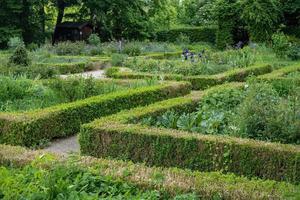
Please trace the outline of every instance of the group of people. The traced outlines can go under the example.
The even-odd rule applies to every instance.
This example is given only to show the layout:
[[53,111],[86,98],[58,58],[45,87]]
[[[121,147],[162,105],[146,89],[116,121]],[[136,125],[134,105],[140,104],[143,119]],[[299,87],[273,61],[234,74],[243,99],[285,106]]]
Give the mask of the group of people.
[[205,51],[206,50],[203,50],[197,54],[188,50],[189,49],[184,49],[182,53],[182,60],[185,61],[189,60],[189,58],[191,62],[195,62],[196,60],[197,57],[199,61],[200,60],[204,57]]

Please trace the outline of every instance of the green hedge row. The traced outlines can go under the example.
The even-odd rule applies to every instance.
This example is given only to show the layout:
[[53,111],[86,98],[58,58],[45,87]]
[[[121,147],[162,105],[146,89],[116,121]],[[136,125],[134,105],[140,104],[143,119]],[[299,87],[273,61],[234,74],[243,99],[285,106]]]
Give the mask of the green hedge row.
[[39,67],[49,67],[54,69],[60,73],[58,74],[67,74],[80,73],[86,71],[85,69],[87,65],[87,63],[85,62],[79,62],[75,63],[38,63],[34,65],[37,65]]
[[97,118],[119,112],[124,109],[129,109],[137,106],[149,104],[158,101],[186,94],[190,92],[190,84],[183,82],[176,82],[174,83],[165,83],[160,85],[152,86],[112,93],[105,95],[96,96],[82,100],[70,103],[58,105],[52,107],[25,113],[0,113],[0,143],[10,144],[14,145],[31,146],[38,144],[41,141],[73,134],[79,132],[80,125],[84,123],[89,122]]
[[232,83],[214,87],[203,92],[197,92],[187,96],[172,99],[160,102],[144,107],[136,108],[129,111],[124,111],[117,114],[103,118],[82,126],[79,138],[81,148],[81,152],[85,155],[89,155],[97,157],[106,157],[129,160],[136,162],[144,162],[148,165],[155,166],[173,167],[188,168],[193,170],[208,171],[221,171],[227,173],[232,173],[249,177],[256,177],[281,181],[285,181],[296,183],[300,183],[300,148],[299,146],[270,143],[259,141],[226,136],[208,135],[194,134],[187,132],[177,130],[149,127],[133,123],[143,118],[156,115],[160,115],[168,110],[180,110],[195,109],[197,104],[203,95],[230,87],[241,87],[241,83]]
[[205,42],[214,43],[216,38],[216,31],[217,29],[213,27],[185,27],[181,28],[175,28],[168,30],[163,30],[156,33],[156,40],[159,41],[163,41],[176,42],[180,36],[180,35],[184,35],[188,36],[191,42]]
[[186,76],[174,74],[166,74],[160,75],[147,73],[125,72],[120,71],[118,68],[114,68],[108,69],[107,76],[114,78],[123,79],[133,79],[154,78],[158,78],[158,79],[162,78],[165,80],[181,80],[188,81],[191,83],[194,90],[199,90],[206,89],[213,86],[227,82],[235,82],[233,81],[241,82],[246,80],[246,78],[252,75],[260,75],[272,72],[273,69],[271,65],[265,64],[259,64],[249,67],[230,70],[226,72],[220,74],[214,75],[208,75],[190,76]]
[[[232,174],[226,175],[219,172],[195,172],[173,168],[167,168],[147,167],[143,165],[127,162],[87,157],[77,157],[71,164],[82,168],[87,169],[93,174],[104,176],[123,181],[136,186],[142,189],[154,189],[166,193],[170,196],[174,196],[180,194],[193,193],[200,196],[201,199],[221,199],[228,200],[234,199],[238,200],[261,199],[286,199],[288,195],[291,198],[297,199],[299,187],[285,182],[278,182],[267,180],[256,180],[243,177],[239,177]],[[61,157],[51,154],[46,154],[40,151],[30,151],[20,147],[16,147],[0,145],[0,165],[20,167],[23,167],[34,162],[35,164],[48,169],[50,167],[56,164],[65,164],[68,168],[68,163]]]
[[177,58],[181,56],[182,52],[183,51],[179,51],[175,52],[169,52],[153,53],[146,53],[143,55],[138,57],[142,57],[156,59],[162,59],[175,58],[173,57]]

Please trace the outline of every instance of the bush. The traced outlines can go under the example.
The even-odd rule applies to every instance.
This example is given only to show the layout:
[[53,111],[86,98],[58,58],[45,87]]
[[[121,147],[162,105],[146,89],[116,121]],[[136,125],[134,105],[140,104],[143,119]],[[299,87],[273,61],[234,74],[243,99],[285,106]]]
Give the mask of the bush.
[[288,50],[287,55],[290,59],[294,60],[296,60],[300,59],[300,44],[291,44],[289,51]]
[[29,57],[28,53],[24,45],[19,45],[14,51],[10,58],[9,59],[9,63],[15,65],[27,66],[30,65],[31,61]]
[[103,50],[101,46],[94,46],[90,48],[89,51],[89,55],[94,56],[103,54]]
[[67,41],[69,42],[61,42],[55,45],[54,49],[57,55],[81,55],[83,53],[85,45],[85,43],[80,41],[81,42],[71,42]]
[[101,43],[100,37],[96,34],[91,34],[88,39],[88,43],[91,45],[96,46],[100,45]]
[[234,121],[238,122],[236,126],[238,127],[238,134],[241,136],[268,141],[287,143],[300,143],[300,138],[299,134],[300,126],[299,118],[300,114],[300,105],[298,100],[300,99],[299,87],[292,91],[292,94],[285,98],[280,97],[278,93],[271,85],[262,83],[258,84],[250,84],[250,88],[242,104],[239,106],[237,114],[238,118]]
[[119,54],[115,53],[111,55],[111,62],[112,66],[123,66],[123,64],[127,58],[127,56],[123,54]]
[[213,27],[186,27],[182,28],[175,28],[173,29],[160,31],[156,33],[156,39],[159,41],[163,41],[163,42],[167,41],[172,42],[176,42],[180,35],[185,35],[189,37],[190,42],[205,42],[214,43],[215,41],[216,35],[216,29]]
[[24,44],[23,40],[19,37],[13,37],[9,39],[8,44],[7,44],[9,48],[13,50],[19,46],[21,45],[25,45]]
[[288,38],[285,34],[281,33],[277,33],[272,36],[272,47],[274,51],[277,56],[282,58],[286,57],[288,52],[289,52],[290,46],[290,44]]
[[123,50],[123,54],[124,53],[130,56],[138,56],[140,55],[142,50],[141,46],[138,43],[134,42],[130,42],[132,43],[127,43],[124,48]]

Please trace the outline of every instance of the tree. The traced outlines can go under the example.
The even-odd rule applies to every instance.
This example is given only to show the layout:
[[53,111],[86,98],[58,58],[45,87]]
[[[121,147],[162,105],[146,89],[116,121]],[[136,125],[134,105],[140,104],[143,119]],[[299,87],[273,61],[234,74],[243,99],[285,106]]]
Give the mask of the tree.
[[111,38],[121,39],[122,37],[126,38],[137,39],[141,39],[147,37],[149,25],[147,21],[147,17],[145,9],[145,0],[82,0],[85,6],[91,21],[97,26],[97,30],[100,34],[101,38],[106,39],[113,39]]
[[20,37],[22,33],[22,30],[20,26],[20,19],[22,11],[22,5],[21,5],[19,0],[4,0],[0,1],[0,47],[6,47],[7,43],[11,37],[18,36]]
[[272,34],[279,28],[280,17],[282,13],[280,9],[280,5],[278,0],[239,0],[238,2],[241,9],[241,17],[245,22],[247,26],[248,31],[252,40],[257,42],[270,41]]
[[228,46],[232,46],[234,43],[234,35],[235,29],[238,25],[238,21],[239,21],[237,5],[235,0],[217,0],[214,5],[214,9],[213,11],[215,20],[216,20],[218,28],[217,29],[217,34],[216,43],[219,48],[222,49],[226,48]]

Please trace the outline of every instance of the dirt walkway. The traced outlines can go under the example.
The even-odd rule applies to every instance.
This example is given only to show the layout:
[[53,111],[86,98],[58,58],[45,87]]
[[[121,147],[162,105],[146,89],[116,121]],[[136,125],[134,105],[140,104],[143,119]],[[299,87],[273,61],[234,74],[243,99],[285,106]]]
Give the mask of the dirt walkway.
[[65,154],[74,153],[80,153],[80,146],[78,142],[77,136],[73,136],[66,138],[62,139],[58,139],[51,142],[50,146],[45,148],[44,150],[45,150],[52,153],[57,153],[67,155]]
[[66,78],[72,76],[81,76],[86,78],[91,77],[98,79],[102,79],[106,77],[105,74],[105,70],[98,70],[94,71],[90,71],[81,73],[66,75],[60,75],[61,78]]

